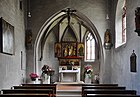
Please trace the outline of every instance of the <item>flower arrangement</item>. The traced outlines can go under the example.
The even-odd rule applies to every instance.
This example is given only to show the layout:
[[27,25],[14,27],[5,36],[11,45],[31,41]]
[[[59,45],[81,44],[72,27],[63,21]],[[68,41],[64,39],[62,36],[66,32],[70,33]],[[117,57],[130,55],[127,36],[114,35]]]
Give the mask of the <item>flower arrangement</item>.
[[44,65],[41,70],[42,70],[42,73],[52,75],[51,73],[55,72],[53,71],[55,70],[52,70],[50,66],[46,65]]
[[93,72],[92,67],[91,65],[86,65],[85,68],[85,73],[89,74]]
[[30,75],[29,75],[31,79],[31,80],[35,81],[37,77],[38,79],[39,76],[35,73],[30,73]]
[[41,70],[43,71],[41,72],[47,72],[52,69],[47,65],[44,65]]
[[84,74],[85,72],[85,77],[87,77],[91,78],[93,70],[92,71],[92,66],[90,65],[86,65],[85,68],[85,70]]

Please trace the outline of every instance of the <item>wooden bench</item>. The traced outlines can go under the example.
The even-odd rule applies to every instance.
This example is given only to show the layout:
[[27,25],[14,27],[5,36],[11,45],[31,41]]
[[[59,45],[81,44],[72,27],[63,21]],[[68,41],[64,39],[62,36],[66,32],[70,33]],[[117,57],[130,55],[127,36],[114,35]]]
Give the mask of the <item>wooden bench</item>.
[[56,94],[56,86],[13,86],[12,89],[52,89],[53,90],[53,94]]
[[82,95],[84,95],[84,90],[87,89],[121,89],[125,90],[127,88],[125,87],[113,86],[82,86]]
[[84,84],[81,86],[118,86],[118,84]]
[[13,86],[12,89],[56,89],[56,86]]
[[21,86],[55,86],[55,88],[57,84],[21,84]]
[[25,94],[30,95],[28,94],[32,95],[30,94],[34,95],[35,94],[38,95],[36,94],[40,95],[41,94],[46,95],[50,97],[55,97],[55,94],[53,93],[53,89],[2,89],[1,92],[1,94],[16,94],[27,95]]
[[120,96],[131,97],[140,97],[140,95],[136,95],[126,94],[89,94],[85,97],[91,97],[98,96],[99,97],[108,96],[106,97],[111,96],[111,97],[118,96],[116,97]]
[[[26,89],[29,88],[33,88],[42,89],[40,88],[44,89],[48,88],[49,89],[53,89],[54,94],[56,95],[56,85],[58,84],[21,84],[21,86],[24,86],[22,87]],[[17,89],[15,88],[19,88],[16,86],[14,87],[13,88]],[[20,86],[19,89],[21,88]],[[28,88],[26,88],[26,87],[27,87]]]
[[136,95],[136,91],[135,90],[131,90],[117,89],[84,89],[83,92],[83,97],[87,97],[87,95],[91,95],[92,93],[92,95],[99,94],[127,94],[130,95],[128,94],[132,95]]
[[12,97],[10,96],[15,97],[20,97],[18,96],[23,97],[54,97],[49,95],[43,94],[20,94],[22,93],[18,94],[19,93],[15,94],[0,94],[0,97],[8,97],[6,96],[10,97],[8,96]]
[[126,89],[126,87],[114,86],[82,86],[82,90],[87,89]]

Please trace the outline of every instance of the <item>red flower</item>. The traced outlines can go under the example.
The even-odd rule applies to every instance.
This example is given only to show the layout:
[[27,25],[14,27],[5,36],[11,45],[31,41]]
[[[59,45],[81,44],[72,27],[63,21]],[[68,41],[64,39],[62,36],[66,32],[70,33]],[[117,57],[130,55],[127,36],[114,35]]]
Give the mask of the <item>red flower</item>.
[[93,72],[92,67],[91,65],[86,65],[85,68],[85,73],[88,74],[92,73]]
[[39,76],[35,73],[31,73],[30,76],[32,78],[38,78]]
[[86,66],[85,67],[86,70],[91,69],[91,65],[88,65]]

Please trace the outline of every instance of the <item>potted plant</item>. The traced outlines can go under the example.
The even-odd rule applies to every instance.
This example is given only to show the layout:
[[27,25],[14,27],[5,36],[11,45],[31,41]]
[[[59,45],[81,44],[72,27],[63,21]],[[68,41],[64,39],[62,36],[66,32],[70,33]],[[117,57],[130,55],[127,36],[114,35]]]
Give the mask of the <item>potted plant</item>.
[[31,80],[33,81],[37,80],[35,79],[39,77],[36,73],[31,73],[30,76]]
[[85,73],[84,71],[85,76],[84,74],[85,78],[85,82],[87,83],[91,83],[91,81],[93,70],[91,65],[86,65],[85,68]]
[[41,70],[42,70],[42,73],[49,75],[53,75],[54,71],[55,70],[51,69],[51,67],[47,65],[44,65]]

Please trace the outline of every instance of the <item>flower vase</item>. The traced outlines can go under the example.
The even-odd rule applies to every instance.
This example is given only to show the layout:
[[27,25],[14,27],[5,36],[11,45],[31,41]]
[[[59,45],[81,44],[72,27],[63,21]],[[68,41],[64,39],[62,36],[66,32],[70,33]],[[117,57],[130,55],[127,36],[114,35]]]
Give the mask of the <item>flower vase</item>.
[[31,84],[35,84],[36,82],[36,78],[31,78]]
[[91,83],[91,74],[85,74],[85,83]]
[[36,81],[36,78],[31,78],[32,81]]
[[45,74],[45,81],[42,83],[46,84],[50,84],[50,75]]

